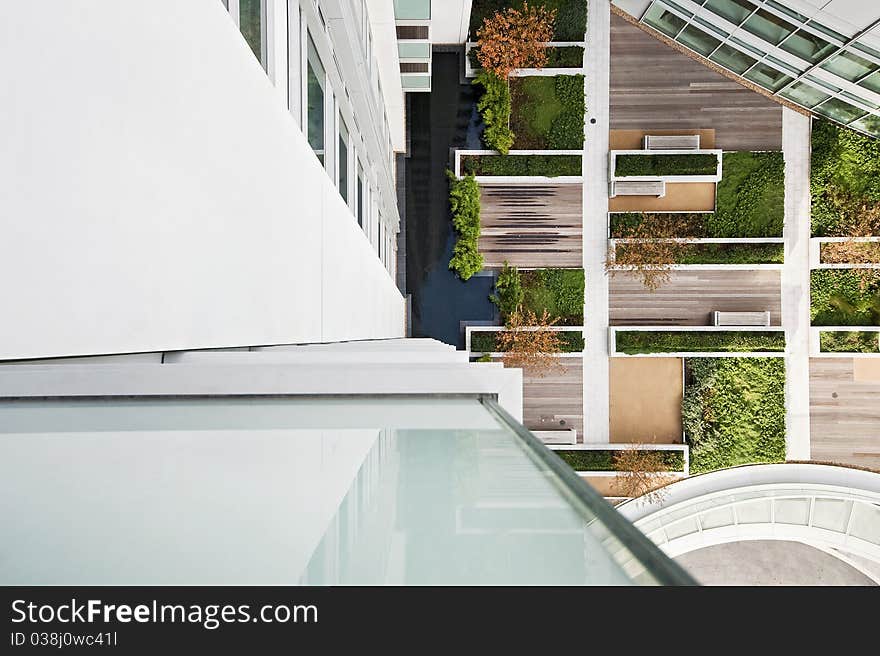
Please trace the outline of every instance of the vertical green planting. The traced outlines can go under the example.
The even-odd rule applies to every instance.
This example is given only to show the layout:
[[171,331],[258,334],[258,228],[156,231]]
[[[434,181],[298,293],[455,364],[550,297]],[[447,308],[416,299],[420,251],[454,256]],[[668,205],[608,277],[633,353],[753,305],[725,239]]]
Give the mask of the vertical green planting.
[[467,280],[483,268],[483,257],[479,252],[478,245],[480,233],[480,195],[479,186],[472,174],[459,179],[450,171],[446,171],[450,184],[449,199],[453,224],[457,233],[457,238],[449,264],[449,268],[457,273],[462,280]]

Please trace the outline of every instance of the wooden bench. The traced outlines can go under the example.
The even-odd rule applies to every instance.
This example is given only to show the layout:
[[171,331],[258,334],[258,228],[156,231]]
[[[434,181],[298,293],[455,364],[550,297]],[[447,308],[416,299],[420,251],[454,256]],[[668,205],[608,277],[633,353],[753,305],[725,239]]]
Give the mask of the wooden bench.
[[643,139],[643,146],[645,150],[696,150],[700,148],[700,135],[646,135]]
[[536,430],[531,432],[544,444],[576,444],[577,440],[577,433],[576,429],[563,429],[561,430],[548,430],[544,431]]
[[619,180],[612,182],[612,190],[611,197],[620,196],[648,196],[661,197],[665,196],[665,181],[661,180]]
[[713,311],[713,325],[717,327],[725,326],[727,327],[734,326],[755,326],[770,327],[770,311],[736,312]]

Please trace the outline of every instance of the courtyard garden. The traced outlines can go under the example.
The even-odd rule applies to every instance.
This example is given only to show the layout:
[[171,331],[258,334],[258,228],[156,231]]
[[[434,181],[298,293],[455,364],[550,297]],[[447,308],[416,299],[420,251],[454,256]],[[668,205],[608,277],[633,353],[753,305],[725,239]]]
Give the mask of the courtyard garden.
[[682,408],[683,425],[687,441],[690,446],[690,472],[694,474],[745,464],[782,462],[785,458],[785,363],[783,359],[770,357],[750,358],[694,358],[686,360],[686,385]]
[[496,293],[492,297],[492,301],[498,306],[503,322],[519,307],[540,317],[546,311],[555,326],[583,326],[584,312],[585,278],[583,269],[542,269],[523,271],[508,265],[500,272],[496,285]]
[[583,149],[585,104],[583,75],[513,77],[509,79],[511,108],[510,117],[510,128],[514,135],[513,148],[527,150],[574,150]]
[[782,152],[727,152],[723,153],[722,180],[717,184],[715,213],[708,218],[707,231],[711,237],[782,237],[784,217],[784,161]]
[[[580,42],[584,40],[586,30],[587,12],[587,0],[533,0],[529,6],[542,6],[549,10],[555,10],[555,17],[552,40],[558,42]],[[509,8],[522,9],[524,2],[520,0],[473,0],[470,17],[470,38],[476,41],[476,35],[486,18],[491,18],[497,11],[503,11]]]
[[880,272],[872,270],[823,269],[811,271],[811,320],[813,326],[880,326]]
[[812,207],[811,211],[813,236],[819,237],[880,235],[880,140],[871,138],[823,120],[814,119],[812,129],[811,186]]

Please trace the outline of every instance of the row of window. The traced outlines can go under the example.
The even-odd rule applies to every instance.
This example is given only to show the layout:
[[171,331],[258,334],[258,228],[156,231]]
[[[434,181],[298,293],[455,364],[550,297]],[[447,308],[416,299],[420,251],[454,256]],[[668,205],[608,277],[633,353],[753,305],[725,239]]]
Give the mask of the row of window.
[[[803,65],[795,66],[761,50],[722,28],[719,23],[705,20],[673,0],[655,0],[643,16],[642,21],[710,60],[770,91],[831,119],[880,137],[880,118],[869,112],[879,108],[869,98],[854,95],[807,72],[817,66],[846,80],[858,83],[866,89],[880,93],[880,57],[874,62],[842,48],[847,41],[846,37],[770,0],[764,5],[802,22],[805,26],[799,27],[749,0],[694,0],[699,4],[732,24],[731,32],[742,29],[803,60]],[[853,47],[865,47],[854,42]],[[827,38],[817,35],[820,30]]]

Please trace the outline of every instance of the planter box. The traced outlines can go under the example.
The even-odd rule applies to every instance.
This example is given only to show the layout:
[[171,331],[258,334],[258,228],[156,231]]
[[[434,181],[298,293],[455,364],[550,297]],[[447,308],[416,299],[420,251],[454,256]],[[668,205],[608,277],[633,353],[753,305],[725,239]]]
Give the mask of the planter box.
[[[707,357],[785,357],[787,348],[784,344],[785,335],[782,327],[740,327],[690,326],[639,326],[637,327],[609,327],[609,355],[616,357],[667,357],[684,358]],[[654,333],[658,335],[675,334],[701,333],[706,334],[715,333],[732,335],[750,333],[761,333],[765,338],[778,334],[782,338],[783,350],[778,351],[760,350],[753,351],[707,350],[690,350],[668,351],[664,350],[650,351],[646,348],[645,352],[629,354],[618,350],[618,336],[620,332],[627,333]],[[693,340],[697,340],[702,337],[695,335]]]
[[[583,150],[510,150],[507,156],[503,156],[493,150],[472,150],[456,149],[454,160],[454,174],[458,177],[464,176],[463,163],[463,158],[470,157],[490,156],[494,157],[526,157],[530,156],[549,157],[583,157]],[[476,181],[481,184],[549,184],[580,184],[584,181],[582,173],[578,175],[562,175],[558,176],[538,175],[475,175]]]
[[[720,182],[722,175],[722,159],[723,151],[719,149],[702,149],[685,151],[677,150],[610,150],[609,155],[609,178],[610,182],[621,181],[640,181],[689,182]],[[617,161],[619,157],[631,155],[647,157],[660,159],[665,156],[684,157],[692,157],[696,155],[710,155],[715,157],[717,164],[715,172],[711,174],[687,174],[683,175],[671,174],[666,175],[646,173],[645,175],[617,175]]]
[[549,445],[548,446],[553,452],[566,452],[582,454],[579,459],[584,461],[583,467],[592,467],[588,468],[573,467],[579,475],[618,475],[624,472],[613,469],[613,459],[615,452],[631,450],[650,451],[661,451],[673,454],[680,454],[680,456],[670,456],[677,460],[680,459],[681,465],[664,472],[657,472],[658,475],[689,475],[689,446],[685,444],[666,444],[640,443],[618,444],[607,443],[607,444]]

